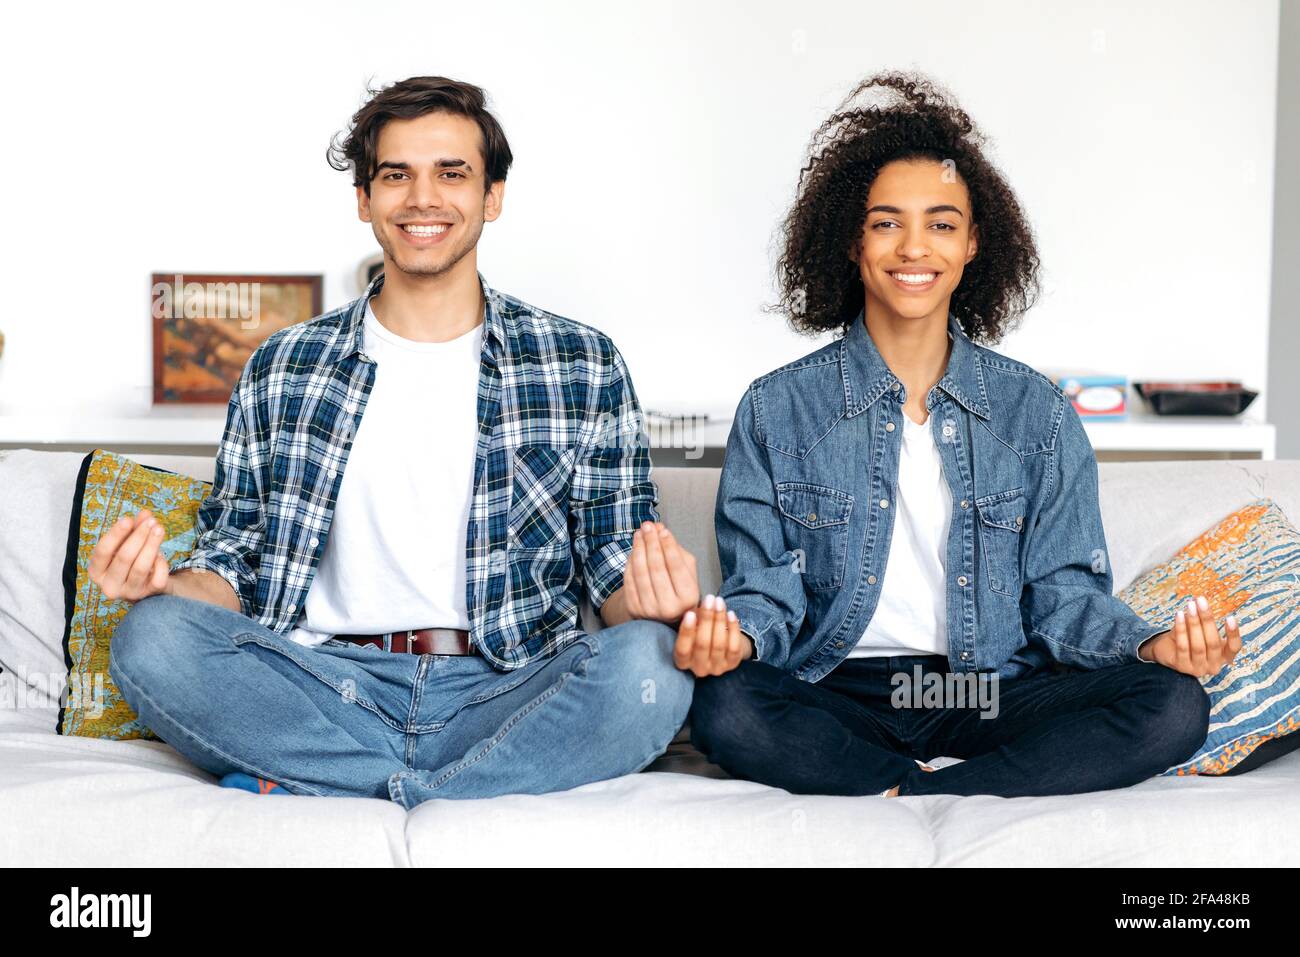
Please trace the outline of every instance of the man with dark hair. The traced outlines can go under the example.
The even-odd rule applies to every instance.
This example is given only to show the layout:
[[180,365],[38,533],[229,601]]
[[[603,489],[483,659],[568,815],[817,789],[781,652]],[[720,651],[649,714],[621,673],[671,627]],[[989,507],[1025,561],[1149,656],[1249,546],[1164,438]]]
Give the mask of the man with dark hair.
[[[560,790],[640,770],[666,749],[688,712],[694,679],[674,657],[675,624],[699,599],[694,559],[660,523],[641,413],[628,370],[610,338],[592,327],[542,311],[489,286],[477,271],[476,248],[483,226],[500,216],[511,151],[479,88],[441,77],[415,77],[381,90],[354,116],[348,137],[329,152],[333,166],[352,170],[359,212],[384,250],[384,270],[352,304],[271,335],[249,359],[231,396],[211,493],[199,510],[194,553],[169,570],[146,512],[124,521],[97,545],[91,575],[109,597],[136,601],[114,635],[109,672],[144,724],[227,785],[274,793],[387,797],[409,809],[424,800]],[[584,592],[607,627],[592,635],[577,616]]]

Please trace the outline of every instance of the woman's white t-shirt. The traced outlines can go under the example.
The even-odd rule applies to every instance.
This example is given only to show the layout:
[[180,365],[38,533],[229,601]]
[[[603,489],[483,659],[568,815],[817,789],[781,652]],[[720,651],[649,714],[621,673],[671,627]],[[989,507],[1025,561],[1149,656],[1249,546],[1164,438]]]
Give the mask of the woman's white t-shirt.
[[933,436],[931,415],[920,425],[902,411],[903,433],[901,445],[892,537],[877,606],[850,658],[918,654],[948,654],[945,579],[947,541],[951,522],[952,495],[944,475],[940,453]]

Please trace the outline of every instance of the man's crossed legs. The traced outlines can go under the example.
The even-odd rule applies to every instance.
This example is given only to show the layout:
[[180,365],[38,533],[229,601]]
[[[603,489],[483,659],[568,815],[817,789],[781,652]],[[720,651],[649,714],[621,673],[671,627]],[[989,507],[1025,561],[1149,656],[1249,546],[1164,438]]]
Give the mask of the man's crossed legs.
[[111,645],[109,674],[144,725],[198,766],[220,777],[236,771],[276,781],[292,794],[383,797],[411,808],[430,798],[471,798],[556,791],[639,771],[667,749],[689,711],[694,678],[672,664],[675,629],[658,621],[634,620],[580,637],[556,656],[509,672],[496,671],[482,656],[405,655],[333,639],[315,648],[303,646],[238,613],[207,602],[157,594],[137,602],[116,629]]

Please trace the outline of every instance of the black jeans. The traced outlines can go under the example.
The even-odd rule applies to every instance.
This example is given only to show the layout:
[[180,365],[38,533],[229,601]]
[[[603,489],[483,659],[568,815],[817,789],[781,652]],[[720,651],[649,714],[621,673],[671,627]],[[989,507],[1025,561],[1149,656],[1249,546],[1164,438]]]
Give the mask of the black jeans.
[[[696,679],[690,722],[692,744],[729,774],[801,794],[876,795],[897,784],[901,795],[939,794],[1017,796],[1069,794],[1126,787],[1156,775],[1192,756],[1206,742],[1210,701],[1198,679],[1154,663],[1136,662],[1094,670],[1036,671],[1017,679],[985,684],[982,694],[968,684],[964,701],[951,695],[931,702],[913,698],[913,689],[951,681],[945,655],[907,655],[884,658],[847,659],[815,685],[764,662],[748,660],[726,674]],[[965,761],[927,773],[914,761],[940,756],[961,757]],[[901,707],[892,675],[907,675],[906,697]]]

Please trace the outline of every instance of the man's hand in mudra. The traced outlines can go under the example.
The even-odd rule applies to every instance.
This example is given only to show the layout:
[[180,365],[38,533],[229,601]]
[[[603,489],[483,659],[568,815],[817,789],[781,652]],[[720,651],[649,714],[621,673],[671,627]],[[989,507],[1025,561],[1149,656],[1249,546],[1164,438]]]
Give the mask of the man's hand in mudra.
[[700,598],[695,557],[680,544],[662,522],[644,522],[634,535],[633,546],[624,574],[625,608],[632,618],[656,620],[676,625],[685,611],[695,606]]

